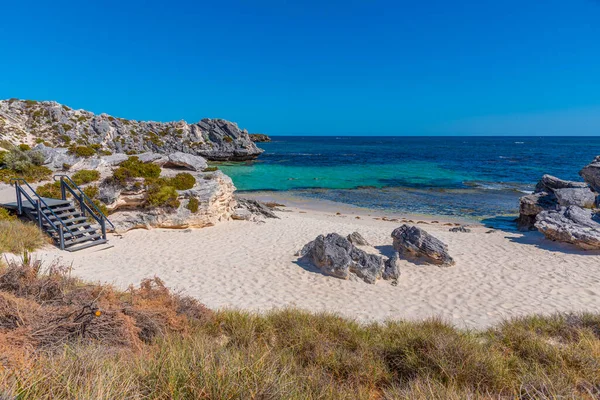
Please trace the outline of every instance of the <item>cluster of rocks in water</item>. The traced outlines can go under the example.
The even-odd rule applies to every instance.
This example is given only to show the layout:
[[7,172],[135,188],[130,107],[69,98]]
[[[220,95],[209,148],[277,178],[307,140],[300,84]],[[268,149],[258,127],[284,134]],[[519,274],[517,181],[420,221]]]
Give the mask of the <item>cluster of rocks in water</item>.
[[320,235],[314,240],[306,244],[297,254],[302,259],[309,262],[326,275],[332,276],[343,279],[360,279],[367,283],[374,284],[380,279],[396,281],[400,276],[400,260],[404,259],[414,262],[435,264],[441,266],[449,266],[454,265],[454,261],[448,253],[448,247],[438,239],[416,226],[402,225],[391,233],[394,251],[391,257],[385,258],[377,254],[370,253],[357,246],[369,246],[369,243],[356,231],[346,237],[333,233],[325,235]]
[[580,171],[580,175],[585,182],[567,181],[545,174],[536,186],[534,193],[524,196],[520,200],[520,214],[517,221],[520,230],[538,230],[551,240],[569,243],[586,250],[595,250],[600,249],[600,213],[598,209],[600,205],[600,155]]
[[[97,199],[105,205],[110,214],[109,218],[114,225],[116,233],[138,228],[174,228],[179,229],[193,227],[199,228],[213,225],[220,221],[235,219],[258,221],[277,217],[268,207],[256,201],[237,198],[234,194],[235,186],[229,177],[216,168],[210,168],[203,157],[181,152],[163,154],[148,152],[136,155],[137,159],[143,163],[152,163],[161,167],[160,177],[165,178],[172,178],[183,171],[195,177],[195,184],[189,189],[177,191],[179,205],[175,208],[171,207],[146,207],[146,200],[148,196],[147,187],[144,183],[144,178],[129,179],[125,184],[117,184],[110,178],[116,168],[132,156],[124,154],[117,154],[84,158],[72,155],[62,148],[54,148],[39,144],[33,149],[44,155],[46,166],[58,172],[70,174],[80,170],[95,170],[101,173]],[[64,164],[69,166],[69,171],[63,171]],[[197,207],[190,207],[191,200],[196,203]]]
[[184,121],[172,122],[147,122],[116,118],[107,114],[97,115],[84,110],[76,110],[56,102],[9,99],[0,101],[0,137],[14,144],[37,141],[43,141],[54,147],[71,145],[93,146],[97,150],[103,152],[135,154],[148,152],[166,154],[178,152],[201,156],[210,160],[225,160],[240,161],[253,159],[260,155],[263,151],[256,146],[246,130],[242,130],[234,123],[221,119],[204,119],[191,125]]

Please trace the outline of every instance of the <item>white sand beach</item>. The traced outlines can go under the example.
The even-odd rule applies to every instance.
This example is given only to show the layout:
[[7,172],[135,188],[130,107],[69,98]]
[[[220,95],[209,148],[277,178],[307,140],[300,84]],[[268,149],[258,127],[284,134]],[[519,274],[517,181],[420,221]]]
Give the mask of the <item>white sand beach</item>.
[[241,221],[228,221],[209,228],[184,230],[134,230],[120,237],[110,236],[110,247],[93,248],[74,253],[63,252],[50,246],[35,254],[48,262],[59,257],[73,265],[73,273],[84,279],[113,283],[121,287],[139,283],[145,277],[159,276],[170,287],[196,297],[211,308],[235,308],[260,311],[292,306],[316,312],[323,311],[336,313],[362,321],[382,321],[390,319],[420,319],[428,317],[440,317],[460,327],[483,328],[509,317],[561,311],[597,311],[600,307],[600,252],[587,252],[545,240],[540,233],[506,232],[471,224],[471,233],[451,233],[442,221],[418,225],[448,244],[457,265],[448,268],[402,262],[402,274],[396,287],[386,280],[373,285],[326,276],[311,267],[299,264],[294,254],[306,243],[320,234],[335,232],[345,235],[358,230],[374,247],[371,251],[389,256],[392,251],[390,233],[402,223],[380,220],[376,212],[366,215],[320,211],[307,207],[289,209],[278,213],[281,219],[257,223]]

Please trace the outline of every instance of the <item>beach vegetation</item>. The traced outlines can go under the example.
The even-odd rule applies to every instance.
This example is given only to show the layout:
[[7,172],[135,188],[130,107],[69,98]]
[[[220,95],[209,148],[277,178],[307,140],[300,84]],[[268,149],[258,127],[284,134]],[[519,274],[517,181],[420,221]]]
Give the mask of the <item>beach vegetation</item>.
[[209,167],[204,168],[202,172],[214,172],[218,170],[218,167],[214,166],[207,166]]
[[151,207],[159,207],[178,208],[180,204],[177,191],[175,187],[169,185],[167,181],[163,179],[155,179],[147,182],[147,205]]
[[78,185],[82,185],[87,184],[91,182],[97,181],[100,177],[100,173],[95,170],[81,170],[74,173],[70,178]]
[[161,170],[160,166],[152,163],[145,163],[139,160],[138,156],[131,156],[127,160],[120,164],[118,168],[113,173],[113,179],[117,182],[123,185],[133,178],[157,178],[160,176]]
[[74,144],[70,146],[69,147],[69,153],[78,157],[88,158],[93,156],[96,155],[96,150],[95,150],[91,147],[84,145],[85,141],[79,141],[81,142],[77,143],[81,145]]
[[36,188],[36,191],[41,197],[57,199],[61,199],[62,198],[60,182],[56,181],[57,182],[51,182],[41,185]]
[[195,197],[190,197],[186,207],[191,213],[195,213],[198,211],[199,207],[199,202],[197,198]]
[[[35,224],[27,222],[23,222],[15,218],[5,217],[0,217],[0,253],[8,253],[21,254],[25,251],[34,251],[42,247],[49,242],[48,238]],[[0,285],[0,307],[2,306],[1,295],[1,282]],[[4,317],[0,317],[0,323],[1,325]],[[0,347],[2,341],[0,336]]]
[[0,164],[0,181],[7,182],[14,178],[22,178],[32,182],[36,182],[47,179],[51,176],[52,171],[42,165],[45,159],[43,155],[39,152],[34,150],[23,150],[18,146],[14,146],[8,151],[2,153]]
[[169,179],[169,184],[178,190],[184,190],[191,189],[196,184],[196,180],[194,176],[189,173],[179,173],[174,177]]

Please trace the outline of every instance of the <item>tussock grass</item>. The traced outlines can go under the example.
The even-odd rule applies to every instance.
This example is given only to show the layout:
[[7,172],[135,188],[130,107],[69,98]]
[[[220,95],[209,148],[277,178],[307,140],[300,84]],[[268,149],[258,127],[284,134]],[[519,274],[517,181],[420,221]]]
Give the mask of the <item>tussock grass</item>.
[[8,219],[6,220],[0,219],[0,253],[5,252],[19,254],[23,253],[25,251],[33,251],[39,249],[49,242],[49,238],[35,225],[31,223],[25,223],[15,219]]
[[[230,310],[211,313],[193,300],[171,292],[157,279],[145,280],[140,287],[123,292],[110,287],[86,283],[69,277],[64,268],[55,266],[43,274],[34,261],[12,264],[0,274],[0,361],[0,384],[7,398],[32,399],[82,398],[89,399],[493,399],[594,399],[600,397],[600,314],[560,314],[510,320],[484,331],[459,330],[437,319],[414,322],[403,321],[364,325],[338,316],[287,309],[261,314]],[[88,322],[88,335],[82,335],[76,321],[56,319],[93,300],[103,315]]]

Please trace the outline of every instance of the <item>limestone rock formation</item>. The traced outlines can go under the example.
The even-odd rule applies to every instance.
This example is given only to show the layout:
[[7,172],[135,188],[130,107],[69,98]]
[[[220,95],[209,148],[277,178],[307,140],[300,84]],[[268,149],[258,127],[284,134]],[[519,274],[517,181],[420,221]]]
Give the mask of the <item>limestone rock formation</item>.
[[595,192],[600,193],[600,156],[597,156],[592,162],[581,170],[579,174],[594,190]]
[[576,206],[584,208],[592,208],[596,206],[597,199],[597,194],[591,190],[586,182],[566,181],[550,175],[544,175],[538,183],[533,194],[527,195],[520,198],[520,214],[517,221],[519,229],[524,230],[534,230],[537,215],[543,211],[557,210],[561,206]]
[[278,219],[279,218],[271,209],[261,202],[255,200],[236,197],[236,205],[233,211],[232,218],[238,220],[244,220],[256,222],[262,221],[266,218]]
[[348,241],[355,245],[362,246],[369,246],[368,242],[361,234],[357,232],[353,232],[347,236]]
[[[105,114],[96,115],[88,111],[78,110],[53,102],[10,99],[0,101],[0,139],[17,144],[22,143],[33,144],[42,141],[49,147],[87,146],[101,153],[123,153],[132,154],[148,152],[167,154],[178,152],[199,155],[211,160],[246,160],[255,158],[262,153],[250,138],[246,130],[240,130],[235,123],[220,119],[204,119],[194,124],[189,124],[184,121],[163,123],[137,121],[118,118]],[[61,162],[70,164],[67,156],[61,159],[55,158],[52,162],[58,169]]]
[[249,134],[250,137],[253,142],[271,142],[271,138],[265,134],[256,133],[254,134]]
[[392,232],[393,244],[394,249],[403,257],[410,259],[420,259],[427,262],[443,266],[450,266],[454,264],[454,261],[448,252],[447,246],[442,242],[422,229],[415,226],[403,225]]
[[386,280],[397,280],[400,276],[401,272],[400,271],[400,258],[398,252],[394,252],[394,254],[388,259],[385,262],[384,272],[383,273],[382,278]]
[[331,233],[326,236],[320,235],[314,240],[305,245],[299,253],[300,256],[306,259],[321,270],[324,274],[344,279],[350,279],[353,275],[368,283],[373,284],[383,276],[385,265],[383,258],[381,256],[367,253],[353,245],[349,240],[336,233]]
[[575,206],[561,207],[557,210],[547,211],[543,211],[538,215],[535,227],[549,239],[562,242],[570,243],[582,249],[589,250],[595,250],[600,249],[600,217],[591,210],[585,209]]
[[[195,175],[197,182],[193,188],[177,192],[181,204],[175,209],[162,207],[148,208],[144,206],[147,195],[144,185],[136,185],[134,181],[124,188],[119,190],[110,185],[101,185],[99,199],[108,203],[109,210],[114,211],[109,217],[115,226],[117,232],[125,232],[132,229],[169,228],[199,228],[214,225],[218,222],[231,219],[236,203],[234,196],[235,187],[229,177],[220,171],[208,173],[200,173]],[[193,198],[197,205],[197,210],[191,209],[189,205]]]

